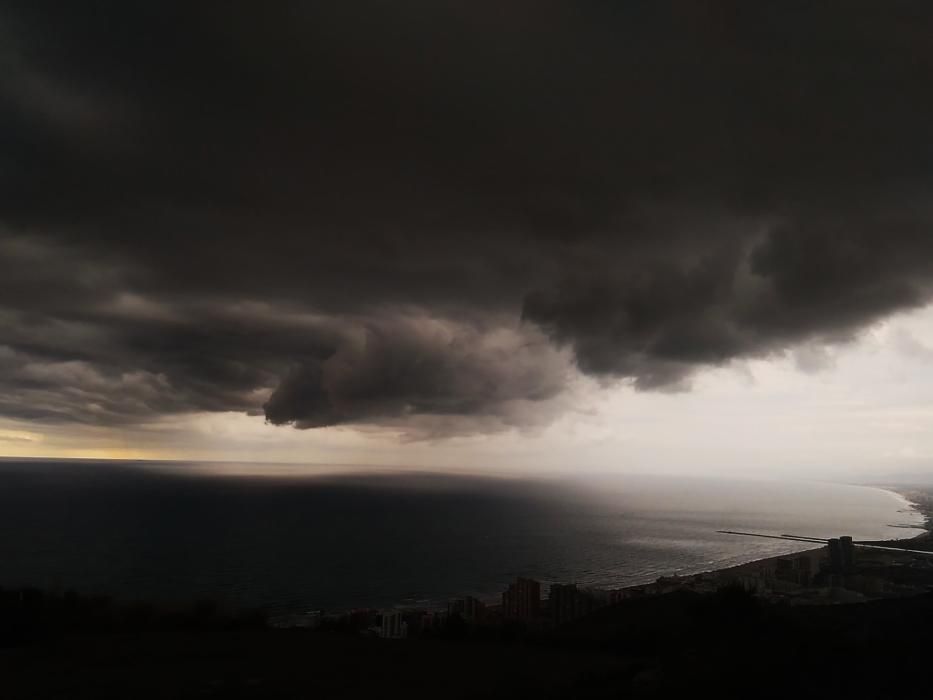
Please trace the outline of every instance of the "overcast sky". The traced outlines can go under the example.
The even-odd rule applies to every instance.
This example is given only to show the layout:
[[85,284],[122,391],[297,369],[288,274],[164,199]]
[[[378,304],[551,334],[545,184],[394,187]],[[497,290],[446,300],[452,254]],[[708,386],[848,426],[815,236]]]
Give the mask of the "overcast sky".
[[640,470],[843,475],[925,469],[933,446],[924,433],[933,381],[931,182],[933,178],[933,11],[926,2],[630,3],[595,1],[281,3],[46,3],[30,1],[0,7],[0,454],[110,456],[409,465],[477,470]]

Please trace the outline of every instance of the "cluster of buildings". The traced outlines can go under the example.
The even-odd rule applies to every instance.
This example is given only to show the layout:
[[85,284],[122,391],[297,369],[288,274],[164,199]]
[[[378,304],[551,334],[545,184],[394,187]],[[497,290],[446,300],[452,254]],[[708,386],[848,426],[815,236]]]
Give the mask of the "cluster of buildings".
[[580,587],[575,584],[551,584],[547,598],[542,599],[540,582],[531,579],[518,577],[502,595],[501,617],[504,622],[521,622],[529,625],[542,627],[562,625],[581,618],[598,609],[606,606],[615,601],[614,592],[597,589]]
[[290,627],[341,629],[389,639],[395,639],[447,633],[457,629],[516,625],[541,630],[571,622],[609,604],[619,598],[606,591],[579,587],[575,584],[552,584],[548,596],[542,599],[542,584],[534,579],[519,577],[502,593],[501,604],[485,602],[471,596],[450,600],[446,609],[427,610],[414,608],[381,610],[371,609],[358,609],[326,615],[321,611],[279,617],[272,621],[275,626]]
[[737,584],[767,600],[791,604],[824,604],[909,596],[933,590],[933,558],[895,549],[861,548],[849,537],[828,539],[826,546],[790,555],[760,560],[728,569],[690,576],[663,578],[644,588],[656,594],[684,590],[702,593],[713,592],[728,584]]
[[829,540],[825,546],[791,555],[761,560],[727,569],[691,575],[661,577],[652,583],[611,590],[592,589],[572,584],[550,584],[546,597],[542,595],[542,583],[531,578],[519,577],[502,593],[500,603],[485,602],[471,596],[450,600],[446,609],[396,609],[384,610],[364,609],[329,615],[317,611],[278,620],[278,626],[342,629],[390,639],[448,633],[467,628],[519,625],[528,629],[540,630],[551,629],[578,620],[601,608],[626,600],[683,591],[699,594],[713,593],[725,586],[737,584],[763,598],[793,604],[821,604],[913,595],[933,589],[933,558],[917,556],[895,550],[859,549],[850,536]]

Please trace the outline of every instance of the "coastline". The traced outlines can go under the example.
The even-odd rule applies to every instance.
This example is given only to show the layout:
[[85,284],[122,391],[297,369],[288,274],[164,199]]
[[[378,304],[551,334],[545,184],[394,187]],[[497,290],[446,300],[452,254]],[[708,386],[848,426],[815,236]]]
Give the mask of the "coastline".
[[872,487],[893,494],[903,501],[909,508],[922,516],[923,521],[918,527],[921,531],[914,536],[867,541],[871,544],[899,546],[906,546],[933,551],[933,491],[924,488],[907,486],[873,485]]
[[[919,488],[856,484],[863,487],[872,488],[889,493],[902,501],[907,508],[920,514],[923,519],[922,524],[915,526],[921,531],[910,537],[873,540],[862,540],[866,544],[919,549],[933,551],[933,493]],[[617,590],[628,591],[643,589],[663,579],[726,575],[739,572],[743,569],[759,567],[793,555],[813,556],[826,546],[822,545],[817,547],[813,547],[751,559],[740,563],[695,571],[677,572],[668,576],[662,576],[655,580],[621,587]],[[891,525],[892,528],[914,529],[909,525]]]
[[[919,529],[919,533],[907,537],[859,541],[866,544],[927,550],[933,551],[933,489],[929,492],[915,488],[868,484],[850,484],[859,487],[882,491],[894,496],[904,504],[905,509],[917,512],[923,517],[923,523],[916,525],[888,525],[893,529]],[[604,588],[598,584],[591,587],[595,590],[614,591],[631,593],[644,590],[661,582],[696,578],[726,576],[761,567],[791,556],[815,556],[825,545],[800,549],[792,548],[787,551],[725,564],[715,565],[709,568],[682,569],[647,577],[643,580],[612,588]],[[497,605],[500,598],[482,595],[479,599],[488,605]],[[426,607],[442,609],[446,606],[443,600],[430,602]],[[542,580],[542,586],[563,582]],[[403,603],[397,603],[394,607],[401,609],[407,606]],[[792,540],[787,540],[788,544],[793,544]]]
[[[603,547],[603,540],[592,539],[593,552],[601,556],[587,569],[548,567],[509,568],[507,560],[503,567],[485,567],[475,579],[450,576],[436,585],[422,585],[413,575],[409,585],[380,589],[355,584],[367,578],[349,579],[351,585],[334,591],[308,587],[293,595],[290,589],[270,594],[260,588],[255,596],[247,586],[234,589],[218,587],[216,597],[227,605],[264,608],[274,614],[311,609],[353,609],[359,607],[393,608],[414,607],[446,608],[449,599],[467,596],[495,603],[510,580],[507,575],[500,577],[495,572],[523,571],[523,575],[538,579],[546,589],[548,583],[575,583],[584,588],[615,590],[641,587],[662,579],[725,571],[806,551],[813,544],[759,540],[715,534],[716,530],[729,527],[773,534],[804,531],[824,537],[833,537],[848,533],[850,527],[866,541],[877,538],[879,543],[916,549],[926,532],[920,531],[891,530],[897,525],[921,524],[916,512],[923,513],[928,526],[933,503],[925,503],[920,496],[907,489],[883,488],[879,485],[842,485],[837,506],[835,484],[815,485],[820,498],[815,498],[801,485],[792,483],[781,490],[782,499],[776,507],[757,495],[770,492],[756,483],[708,506],[693,519],[675,520],[680,511],[673,511],[673,506],[691,506],[689,498],[682,504],[668,496],[667,482],[658,479],[656,488],[674,514],[663,513],[656,519],[663,524],[673,521],[671,540],[663,530],[656,538],[633,541],[632,547],[643,547],[651,556],[626,558],[629,548],[627,522],[620,513],[628,514],[621,504],[610,520],[596,522],[604,531],[618,534],[622,544],[617,551]],[[187,594],[186,580],[174,588],[149,586],[141,594],[129,585],[108,587],[96,581],[82,582],[80,567],[75,580],[65,575],[51,576],[35,565],[40,576],[12,576],[18,570],[5,566],[4,578],[10,577],[9,586],[34,584],[45,588],[72,587],[78,590],[127,600],[142,599],[181,604],[190,599],[214,597],[211,592]],[[581,500],[572,511],[555,511],[557,516],[582,511],[586,502]],[[638,521],[631,530],[639,535],[647,529]],[[857,506],[863,502],[869,504],[867,509],[847,508],[850,503]],[[757,517],[763,512],[776,514],[771,520]],[[816,525],[797,529],[798,523],[813,521]],[[826,517],[808,519],[808,513],[824,513]],[[708,491],[720,486],[719,482],[711,479]],[[681,486],[684,500],[693,490]],[[549,511],[532,512],[535,517],[553,514]],[[537,558],[528,561],[550,561],[536,551]],[[548,502],[532,493],[528,500]],[[641,495],[640,483],[631,492]],[[572,542],[591,542],[575,536]],[[152,543],[160,544],[163,540],[153,538]],[[124,584],[123,579],[115,578],[116,584]],[[200,567],[209,573],[217,569]],[[63,543],[74,538],[62,536]],[[558,549],[555,556],[563,556],[563,551]],[[30,551],[27,543],[20,551]],[[577,561],[565,556],[572,565]],[[643,489],[651,497],[655,492]],[[218,576],[221,585],[227,580]],[[240,581],[232,574],[228,579]],[[231,552],[239,556],[240,549]],[[18,553],[13,549],[13,561]],[[16,513],[14,508],[5,512]],[[603,530],[595,533],[601,537]]]

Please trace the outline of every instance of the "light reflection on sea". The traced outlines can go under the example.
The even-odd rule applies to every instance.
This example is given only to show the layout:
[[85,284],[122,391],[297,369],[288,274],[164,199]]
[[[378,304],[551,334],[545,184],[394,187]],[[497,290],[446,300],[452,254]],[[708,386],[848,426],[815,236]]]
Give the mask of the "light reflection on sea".
[[179,601],[207,598],[237,606],[261,606],[277,612],[315,607],[387,606],[407,601],[425,604],[464,594],[494,599],[510,579],[520,574],[544,581],[615,587],[651,581],[661,575],[692,573],[813,547],[809,544],[722,535],[719,528],[828,537],[849,534],[858,539],[908,537],[923,520],[902,497],[876,489],[835,484],[648,477],[602,478],[594,482],[514,480],[416,474],[223,477],[175,464],[171,469],[102,463],[22,462],[0,460],[0,585],[71,588],[132,598]]

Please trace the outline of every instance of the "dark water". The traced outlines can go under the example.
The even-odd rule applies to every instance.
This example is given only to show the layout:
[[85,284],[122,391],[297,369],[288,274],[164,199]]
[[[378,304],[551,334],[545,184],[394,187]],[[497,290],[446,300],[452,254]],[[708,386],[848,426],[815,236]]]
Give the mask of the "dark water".
[[922,522],[899,497],[884,491],[843,485],[646,477],[628,477],[582,484],[568,481],[522,481],[409,474],[303,478],[245,478],[186,474],[186,466],[91,463],[0,461],[0,586],[31,585],[107,593],[125,598],[176,601],[210,598],[236,606],[261,606],[276,611],[317,607],[332,608],[437,602],[462,593],[494,598],[514,575],[611,587],[653,580],[656,576],[715,568],[802,548],[792,543],[721,535],[715,529],[869,538],[908,536],[911,531],[889,527]]

